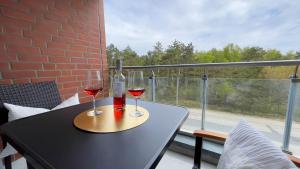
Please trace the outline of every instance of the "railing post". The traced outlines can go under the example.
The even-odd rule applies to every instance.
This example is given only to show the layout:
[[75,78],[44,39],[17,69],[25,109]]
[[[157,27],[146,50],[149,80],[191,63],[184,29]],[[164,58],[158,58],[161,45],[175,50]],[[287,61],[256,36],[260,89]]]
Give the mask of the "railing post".
[[201,125],[201,129],[204,130],[205,128],[205,115],[207,99],[206,96],[207,98],[207,83],[208,77],[206,73],[207,72],[205,72],[202,77],[203,84],[202,89],[202,112]]
[[151,85],[151,99],[154,103],[155,102],[156,94],[156,80],[154,71],[152,69],[152,74],[149,78],[149,81]]
[[283,141],[282,150],[287,153],[291,153],[289,150],[290,138],[292,125],[293,121],[293,117],[295,104],[295,100],[297,91],[297,87],[296,83],[300,83],[300,79],[297,78],[297,73],[298,67],[297,65],[294,75],[291,76],[291,80],[289,92],[288,99],[286,116],[285,123],[285,127],[283,137]]
[[180,80],[179,82],[180,78],[179,75],[180,77],[180,69],[178,69],[177,79],[175,80],[177,80],[176,85],[176,105],[180,104],[179,103],[179,84]]

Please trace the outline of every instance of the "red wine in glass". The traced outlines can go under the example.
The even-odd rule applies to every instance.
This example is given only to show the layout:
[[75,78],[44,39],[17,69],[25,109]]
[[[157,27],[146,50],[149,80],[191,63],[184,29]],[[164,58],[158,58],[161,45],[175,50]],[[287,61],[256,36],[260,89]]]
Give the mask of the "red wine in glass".
[[91,96],[96,96],[98,92],[100,92],[104,89],[100,87],[101,88],[86,88],[84,89],[85,93]]
[[145,91],[145,89],[143,88],[129,88],[128,91],[132,96],[137,97],[141,96]]
[[134,117],[139,117],[143,115],[143,113],[137,109],[137,101],[140,97],[145,91],[144,84],[143,72],[141,71],[130,71],[128,75],[128,91],[131,95],[135,97],[135,102],[136,100],[135,108],[136,106],[135,112],[133,112],[130,114]]
[[86,79],[84,82],[84,92],[88,95],[93,96],[93,110],[88,112],[88,116],[94,116],[98,115],[102,113],[102,111],[100,111],[96,110],[95,98],[97,94],[103,90],[103,82],[102,75],[100,71],[90,70],[88,70],[86,75]]

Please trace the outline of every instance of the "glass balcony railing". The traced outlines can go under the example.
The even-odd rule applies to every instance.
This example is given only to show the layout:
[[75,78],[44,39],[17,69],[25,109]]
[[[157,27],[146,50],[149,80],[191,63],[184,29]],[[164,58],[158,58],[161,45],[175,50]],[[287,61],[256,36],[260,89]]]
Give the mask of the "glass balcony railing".
[[[124,74],[133,69],[144,70],[145,74],[150,78],[145,79],[146,91],[147,91],[143,97],[144,100],[168,104],[184,106],[189,109],[190,115],[180,130],[191,133],[197,129],[202,129],[209,130],[227,134],[237,123],[241,118],[245,119],[251,123],[266,136],[270,138],[274,144],[285,150],[292,152],[295,156],[300,156],[300,82],[297,78],[298,65],[300,64],[300,60],[293,60],[289,61],[246,62],[226,63],[218,63],[179,65],[134,66],[125,66]],[[113,67],[111,67],[111,76],[113,73]]]

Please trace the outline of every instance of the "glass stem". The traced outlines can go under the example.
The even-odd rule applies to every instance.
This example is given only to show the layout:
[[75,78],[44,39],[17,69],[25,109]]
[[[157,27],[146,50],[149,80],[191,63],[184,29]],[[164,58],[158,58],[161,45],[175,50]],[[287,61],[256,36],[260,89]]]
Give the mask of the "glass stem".
[[95,96],[93,96],[93,105],[95,116],[96,114],[96,109],[95,100]]
[[139,98],[136,98],[136,113],[137,111],[137,99]]

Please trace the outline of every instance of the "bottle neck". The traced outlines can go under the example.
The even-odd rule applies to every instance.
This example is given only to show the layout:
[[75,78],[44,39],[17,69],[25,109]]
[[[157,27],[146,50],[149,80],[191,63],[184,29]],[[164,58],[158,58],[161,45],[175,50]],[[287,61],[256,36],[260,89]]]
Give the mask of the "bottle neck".
[[122,73],[122,68],[118,69],[116,69],[116,73]]

